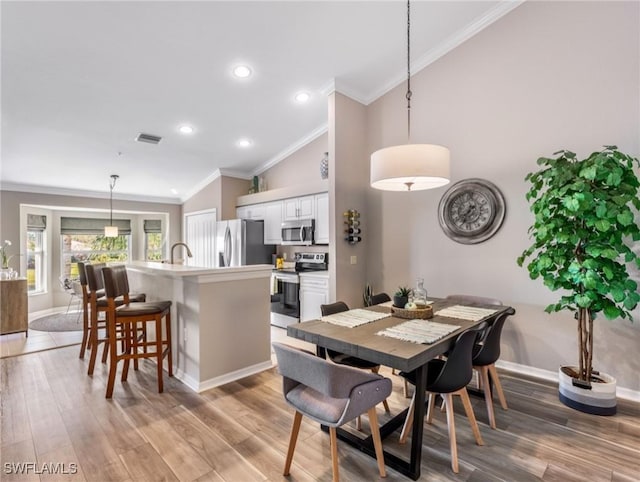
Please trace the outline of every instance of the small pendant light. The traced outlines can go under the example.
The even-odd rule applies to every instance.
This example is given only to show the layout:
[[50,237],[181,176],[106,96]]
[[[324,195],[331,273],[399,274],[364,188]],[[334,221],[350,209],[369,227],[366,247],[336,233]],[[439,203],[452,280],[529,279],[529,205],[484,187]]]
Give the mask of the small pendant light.
[[119,177],[119,176],[113,173],[110,177],[110,224],[104,228],[104,237],[118,237],[118,227],[113,225],[113,209],[112,205],[113,199],[113,190]]

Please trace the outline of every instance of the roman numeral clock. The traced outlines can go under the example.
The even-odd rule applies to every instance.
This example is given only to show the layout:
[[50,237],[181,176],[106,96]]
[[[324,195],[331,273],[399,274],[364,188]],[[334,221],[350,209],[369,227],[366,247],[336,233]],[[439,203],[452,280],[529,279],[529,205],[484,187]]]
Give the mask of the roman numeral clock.
[[438,211],[439,223],[445,234],[454,241],[464,244],[477,244],[485,241],[494,235],[500,228],[504,219],[506,209],[504,197],[498,188],[489,181],[477,178],[473,178],[460,181],[451,186],[445,193],[439,202]]

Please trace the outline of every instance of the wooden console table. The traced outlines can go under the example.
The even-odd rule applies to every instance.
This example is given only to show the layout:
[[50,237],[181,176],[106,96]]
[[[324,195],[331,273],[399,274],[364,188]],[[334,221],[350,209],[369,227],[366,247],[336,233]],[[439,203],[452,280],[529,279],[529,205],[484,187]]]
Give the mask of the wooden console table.
[[5,280],[0,280],[0,335],[22,332],[28,337],[28,308],[27,281],[26,277],[21,279]]

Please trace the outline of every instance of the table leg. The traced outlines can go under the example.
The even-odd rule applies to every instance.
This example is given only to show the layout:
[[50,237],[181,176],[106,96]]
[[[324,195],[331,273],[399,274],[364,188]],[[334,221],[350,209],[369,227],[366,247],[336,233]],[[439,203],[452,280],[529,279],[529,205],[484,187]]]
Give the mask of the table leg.
[[[384,457],[385,465],[414,480],[419,480],[420,474],[425,408],[426,366],[416,369],[416,401],[409,462],[384,450]],[[337,434],[338,438],[372,457],[376,456],[371,435],[363,439],[341,428],[337,428]],[[407,408],[380,427],[380,435],[383,440],[402,426],[407,414]],[[323,431],[328,432],[328,427],[322,426]]]

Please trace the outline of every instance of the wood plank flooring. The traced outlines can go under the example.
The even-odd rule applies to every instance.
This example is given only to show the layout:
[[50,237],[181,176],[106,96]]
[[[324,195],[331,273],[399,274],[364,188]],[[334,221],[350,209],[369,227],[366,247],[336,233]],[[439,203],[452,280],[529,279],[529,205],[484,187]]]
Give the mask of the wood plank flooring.
[[[78,347],[68,347],[0,360],[1,481],[75,480],[100,481],[219,481],[240,482],[289,480],[299,482],[332,480],[328,435],[304,417],[290,477],[284,478],[282,472],[293,414],[282,398],[281,379],[273,369],[197,395],[176,380],[165,377],[165,394],[156,393],[155,364],[144,361],[139,372],[130,371],[128,384],[117,381],[113,400],[105,400],[106,366],[98,363],[94,377],[86,376],[86,360],[78,360]],[[640,405],[620,400],[616,417],[597,417],[579,413],[558,403],[556,386],[500,372],[510,410],[504,411],[496,404],[497,430],[490,430],[483,399],[471,397],[485,445],[477,446],[459,400],[455,402],[460,474],[451,472],[445,413],[437,412],[433,425],[425,427],[422,480],[429,481],[594,481],[627,482],[640,480]],[[375,460],[339,442],[340,474],[343,481],[380,481]],[[383,367],[382,374],[394,380],[394,391],[389,400],[392,415],[405,408],[409,401],[402,396],[402,380]],[[409,448],[398,445],[398,431],[383,442],[386,449],[405,454]],[[17,463],[33,463],[27,474],[10,473]],[[390,469],[386,481],[410,480]],[[75,474],[35,473],[59,470],[73,471],[77,467]],[[388,417],[380,406],[378,414],[382,424]],[[368,431],[368,419],[363,416],[363,431]]]

